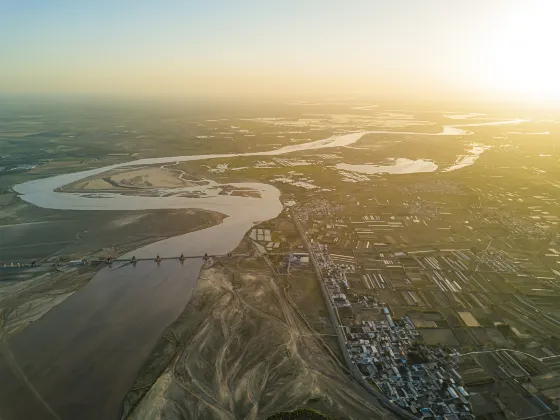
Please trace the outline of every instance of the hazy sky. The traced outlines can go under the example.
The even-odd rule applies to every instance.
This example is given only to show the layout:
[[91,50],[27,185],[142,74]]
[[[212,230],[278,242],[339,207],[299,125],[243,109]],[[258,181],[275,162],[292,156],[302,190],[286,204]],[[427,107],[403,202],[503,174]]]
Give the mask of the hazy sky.
[[510,96],[531,99],[560,99],[560,62],[558,56],[560,1],[492,0],[212,0],[191,1],[167,0],[152,1],[134,0],[0,0],[0,92],[125,93],[224,96],[238,95],[257,96],[283,95],[287,97],[358,95],[364,96],[441,98]]

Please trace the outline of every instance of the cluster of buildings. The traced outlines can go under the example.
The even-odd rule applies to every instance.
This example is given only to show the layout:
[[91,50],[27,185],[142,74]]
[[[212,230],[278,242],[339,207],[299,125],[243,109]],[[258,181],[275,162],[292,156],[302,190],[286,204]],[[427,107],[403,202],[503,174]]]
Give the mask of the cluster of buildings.
[[[424,345],[419,334],[414,325],[408,318],[393,320],[389,308],[375,302],[372,306],[378,309],[377,313],[373,312],[370,320],[364,320],[351,326],[343,325],[341,328],[349,359],[358,369],[364,380],[384,395],[390,403],[410,412],[414,417],[453,420],[458,419],[474,419],[469,402],[469,395],[462,385],[462,380],[454,360],[455,354],[446,352],[441,348],[431,348]],[[347,296],[348,284],[347,273],[355,272],[355,265],[334,263],[328,251],[327,245],[312,241],[310,249],[315,263],[321,272],[323,283],[338,317],[352,314],[352,304]]]
[[315,242],[311,244],[312,251],[317,265],[323,275],[322,280],[334,305],[339,311],[343,308],[351,308],[351,304],[345,293],[348,288],[348,281],[346,277],[346,271],[355,271],[355,267],[350,265],[342,265],[334,264],[328,252],[326,245]]
[[547,212],[533,206],[526,209],[527,215],[521,215],[512,211],[508,211],[501,209],[492,209],[492,211],[479,220],[486,225],[498,225],[502,226],[512,235],[524,236],[534,240],[542,240],[555,235],[554,231],[559,219],[557,215],[552,215]]
[[314,200],[303,205],[297,206],[296,212],[297,210],[298,219],[306,230],[308,227],[308,221],[310,217],[319,218],[323,219],[334,216],[337,211],[343,208],[341,205],[334,205],[329,201],[325,199],[319,198]]
[[[560,245],[558,197],[542,192],[522,192],[508,184],[482,185],[480,189],[444,179],[413,184],[396,182],[376,185],[375,192],[349,187],[346,191],[328,194],[329,200],[314,197],[307,202],[293,206],[290,211],[298,222],[298,228],[310,251],[310,262],[316,263],[330,317],[337,329],[342,354],[354,378],[388,407],[398,408],[402,417],[473,418],[473,411],[484,418],[522,418],[554,412],[558,406],[558,386],[555,380],[558,368],[560,325],[554,311],[560,297]],[[519,353],[508,352],[526,372],[519,378],[498,349],[515,349]],[[464,356],[478,350],[484,352],[453,361],[453,354],[440,354],[440,349],[458,349]],[[532,378],[552,373],[546,384]],[[543,360],[536,364],[527,354]],[[458,195],[446,200],[444,195]]]
[[362,321],[360,325],[343,328],[350,357],[365,378],[374,385],[393,403],[411,412],[415,417],[441,419],[474,419],[469,403],[469,394],[461,384],[462,379],[457,370],[453,353],[449,354],[441,348],[429,348],[422,344],[418,332],[410,320],[406,319],[393,320],[387,307],[382,308],[382,319],[374,321]]

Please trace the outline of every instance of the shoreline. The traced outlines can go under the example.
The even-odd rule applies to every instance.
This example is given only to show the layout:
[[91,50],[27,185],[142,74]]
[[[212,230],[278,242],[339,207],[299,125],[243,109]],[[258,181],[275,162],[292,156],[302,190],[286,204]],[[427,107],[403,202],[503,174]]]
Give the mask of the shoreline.
[[[174,323],[189,303],[192,294],[198,283],[202,262],[194,260],[183,265],[165,262],[159,265],[148,263],[132,267],[128,264],[100,270],[89,283],[11,340],[22,366],[32,365],[28,371],[39,394],[65,418],[71,418],[77,413],[87,412],[90,418],[111,418],[109,406],[122,408],[121,391],[124,396],[132,387],[142,365],[167,327]],[[30,181],[13,187],[23,200],[40,207],[64,210],[119,210],[198,209],[215,211],[227,216],[220,224],[152,243],[128,253],[124,257],[134,255],[138,258],[182,253],[186,255],[227,254],[239,244],[247,231],[256,223],[274,218],[283,210],[278,189],[268,184],[256,183],[222,184],[237,187],[250,187],[261,193],[261,198],[221,195],[196,198],[176,197],[141,197],[102,193],[94,197],[78,193],[56,193],[57,188],[109,170],[145,164],[156,164],[244,156],[270,156],[300,151],[349,146],[367,134],[467,135],[472,133],[450,126],[444,126],[442,133],[435,134],[383,131],[370,131],[331,136],[326,139],[265,152],[185,156],[145,159],[79,172]],[[22,395],[20,386],[1,395],[0,400],[11,401]],[[56,374],[49,374],[49,367],[54,365],[64,365]],[[76,374],[81,372],[80,378],[87,374],[87,380],[76,384]],[[109,383],[113,384],[111,394],[103,393]],[[93,373],[83,369],[93,364],[97,367]],[[20,407],[25,414],[34,407]],[[69,405],[68,401],[83,401],[77,405]],[[508,121],[500,124],[515,124],[519,121]],[[115,370],[120,374],[117,382],[114,375]],[[55,335],[58,341],[48,340]],[[98,390],[93,396],[90,389]]]

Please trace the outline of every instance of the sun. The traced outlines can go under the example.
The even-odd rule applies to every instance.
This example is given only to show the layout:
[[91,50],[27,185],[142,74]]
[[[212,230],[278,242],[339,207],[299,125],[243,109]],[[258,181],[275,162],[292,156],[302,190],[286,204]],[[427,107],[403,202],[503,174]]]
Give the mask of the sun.
[[560,101],[560,56],[557,51],[560,40],[560,27],[557,18],[560,14],[560,2],[547,2],[546,7],[540,6],[535,2],[531,8],[527,3],[525,7],[514,10],[512,14],[500,20],[496,20],[496,30],[490,37],[486,46],[487,68],[480,69],[481,73],[486,75],[487,80],[497,90],[530,100],[549,100]]

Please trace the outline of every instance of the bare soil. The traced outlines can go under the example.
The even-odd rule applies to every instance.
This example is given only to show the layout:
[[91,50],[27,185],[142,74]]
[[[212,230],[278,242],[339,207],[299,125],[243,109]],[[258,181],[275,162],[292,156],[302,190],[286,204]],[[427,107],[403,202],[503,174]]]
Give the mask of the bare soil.
[[[197,288],[183,313],[167,330],[157,345],[126,399],[123,419],[173,419],[196,418],[212,419],[265,418],[279,412],[308,407],[335,418],[354,419],[391,417],[377,402],[349,377],[345,368],[323,339],[322,335],[313,329],[271,272],[251,262],[252,258],[239,261],[224,261],[202,271]],[[313,302],[309,297],[298,302]]]

